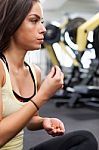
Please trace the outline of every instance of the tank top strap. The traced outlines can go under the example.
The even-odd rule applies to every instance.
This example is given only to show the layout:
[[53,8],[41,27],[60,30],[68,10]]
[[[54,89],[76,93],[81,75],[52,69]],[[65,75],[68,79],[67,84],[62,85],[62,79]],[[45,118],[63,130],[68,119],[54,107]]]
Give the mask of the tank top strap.
[[[34,85],[34,90],[33,95],[27,98],[22,97],[19,95],[13,90],[12,89],[14,96],[15,94],[15,97],[23,102],[27,102],[28,101],[36,94],[37,90],[37,83],[36,74],[34,69],[33,66],[30,65],[26,62],[24,62],[25,65],[29,67],[29,71],[31,75]],[[4,69],[9,72],[9,68],[8,63],[5,56],[1,53],[0,54],[0,59],[4,62],[2,63],[6,65],[3,66],[7,68]]]

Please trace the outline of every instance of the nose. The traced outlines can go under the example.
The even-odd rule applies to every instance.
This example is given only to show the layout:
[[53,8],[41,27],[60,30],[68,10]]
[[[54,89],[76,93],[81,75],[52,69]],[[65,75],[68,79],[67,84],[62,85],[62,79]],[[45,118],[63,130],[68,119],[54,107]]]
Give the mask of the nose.
[[46,33],[46,29],[43,23],[41,26],[40,32],[44,34]]

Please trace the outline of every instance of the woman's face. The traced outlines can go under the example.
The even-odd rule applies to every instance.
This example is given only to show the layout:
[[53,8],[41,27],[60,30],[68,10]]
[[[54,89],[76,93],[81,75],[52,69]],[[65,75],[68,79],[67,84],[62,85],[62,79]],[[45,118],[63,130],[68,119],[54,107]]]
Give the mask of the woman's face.
[[12,38],[13,41],[16,46],[23,49],[28,50],[33,50],[40,49],[43,42],[44,36],[44,32],[45,34],[46,30],[43,24],[43,11],[40,3],[39,2],[35,2],[33,5],[32,9],[30,11],[21,25],[15,33]]

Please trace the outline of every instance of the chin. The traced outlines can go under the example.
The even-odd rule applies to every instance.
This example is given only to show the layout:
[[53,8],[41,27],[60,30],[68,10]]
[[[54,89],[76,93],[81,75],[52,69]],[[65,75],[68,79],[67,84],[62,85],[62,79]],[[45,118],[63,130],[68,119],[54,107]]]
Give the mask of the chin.
[[35,49],[41,49],[41,44],[36,46],[38,47]]
[[36,46],[29,49],[33,50],[37,50],[41,49],[41,45],[40,45],[38,46]]

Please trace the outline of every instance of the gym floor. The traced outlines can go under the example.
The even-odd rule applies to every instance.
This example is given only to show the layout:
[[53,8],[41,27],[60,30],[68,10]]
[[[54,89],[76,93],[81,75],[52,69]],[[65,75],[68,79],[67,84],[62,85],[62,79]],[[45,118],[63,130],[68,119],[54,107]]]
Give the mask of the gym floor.
[[[64,122],[66,130],[67,133],[71,131],[79,130],[82,129],[91,131],[95,136],[97,138],[98,144],[99,142],[99,110],[92,109],[84,107],[78,108],[69,108],[65,105],[63,105],[60,107],[56,107],[54,98],[52,99],[40,109],[40,113],[42,117],[43,116],[56,117],[60,119]],[[53,138],[50,136],[43,130],[32,132],[25,129],[24,146],[24,150],[28,150],[31,147],[35,146],[35,145],[40,143],[48,139]]]

